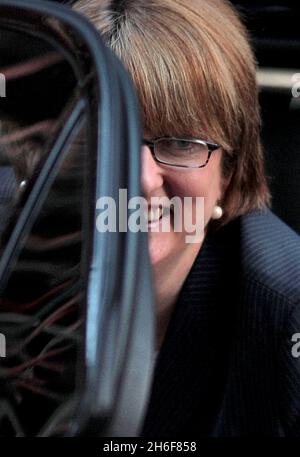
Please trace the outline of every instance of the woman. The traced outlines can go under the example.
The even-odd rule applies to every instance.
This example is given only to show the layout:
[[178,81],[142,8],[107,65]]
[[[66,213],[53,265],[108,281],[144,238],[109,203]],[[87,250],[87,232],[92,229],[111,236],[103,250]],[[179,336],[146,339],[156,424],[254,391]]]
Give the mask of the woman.
[[[144,194],[150,204],[151,197],[204,197],[204,216],[205,236],[197,243],[185,243],[185,231],[176,232],[173,225],[169,233],[150,231],[149,248],[153,268],[157,303],[157,359],[150,402],[142,432],[143,436],[221,436],[260,435],[284,436],[300,434],[300,364],[295,355],[293,335],[300,331],[300,249],[298,236],[267,209],[270,199],[264,171],[260,139],[260,122],[254,60],[246,32],[232,6],[224,0],[130,0],[126,1],[80,0],[75,4],[75,9],[85,15],[95,24],[106,42],[123,62],[133,79],[140,101],[144,132],[141,181]],[[149,227],[159,226],[159,212],[149,217]]]

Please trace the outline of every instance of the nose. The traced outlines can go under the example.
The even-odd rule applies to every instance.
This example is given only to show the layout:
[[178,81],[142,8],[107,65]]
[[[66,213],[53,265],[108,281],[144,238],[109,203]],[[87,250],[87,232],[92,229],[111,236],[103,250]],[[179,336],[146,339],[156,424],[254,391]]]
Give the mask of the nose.
[[142,156],[141,163],[142,161],[141,168],[142,168],[141,173],[141,183],[142,189],[146,197],[154,194],[154,190],[155,191],[162,188],[164,181],[163,170],[155,160],[153,156],[149,147],[144,145],[142,148]]

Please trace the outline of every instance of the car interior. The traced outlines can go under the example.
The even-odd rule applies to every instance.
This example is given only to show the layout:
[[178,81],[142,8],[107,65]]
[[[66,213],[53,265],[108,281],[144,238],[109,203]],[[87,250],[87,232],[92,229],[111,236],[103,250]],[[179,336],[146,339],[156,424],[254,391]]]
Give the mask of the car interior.
[[[133,87],[124,69],[103,42],[95,29],[81,17],[53,3],[45,3],[34,0],[0,0],[0,73],[5,75],[7,97],[0,98],[1,133],[0,140],[1,231],[0,240],[0,334],[6,337],[6,348],[1,353],[0,382],[0,436],[77,436],[86,432],[89,436],[136,436],[149,393],[154,335],[153,299],[146,232],[98,232],[95,222],[98,199],[105,195],[117,201],[120,188],[127,188],[128,199],[141,195],[139,178],[140,158],[138,109]],[[106,134],[114,129],[114,135]]]

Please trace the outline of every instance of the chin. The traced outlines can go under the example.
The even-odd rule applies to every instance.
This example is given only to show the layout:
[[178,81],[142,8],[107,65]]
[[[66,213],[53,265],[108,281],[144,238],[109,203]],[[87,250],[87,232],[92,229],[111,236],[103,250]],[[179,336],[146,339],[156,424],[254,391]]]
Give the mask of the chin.
[[159,238],[160,234],[156,234],[154,235],[150,233],[148,243],[151,265],[154,266],[161,262],[167,257],[168,257],[168,253],[165,246],[163,244]]
[[176,253],[182,249],[180,247],[182,242],[180,237],[177,236],[182,234],[172,232],[168,233],[155,233],[149,232],[148,239],[149,252],[151,264],[153,267],[161,265],[171,260]]

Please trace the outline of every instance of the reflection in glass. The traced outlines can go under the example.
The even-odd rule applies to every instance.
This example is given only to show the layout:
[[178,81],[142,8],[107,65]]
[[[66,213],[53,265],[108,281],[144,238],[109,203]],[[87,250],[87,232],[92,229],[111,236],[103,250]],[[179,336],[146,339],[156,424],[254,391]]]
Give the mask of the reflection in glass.
[[[23,239],[21,249],[4,288],[0,289],[0,332],[6,336],[6,358],[1,358],[0,373],[0,436],[32,435],[41,434],[54,414],[72,398],[76,382],[75,376],[79,343],[81,339],[82,312],[80,304],[82,300],[82,272],[81,257],[83,246],[82,234],[86,179],[86,150],[84,146],[86,125],[81,126],[64,152],[65,156],[58,168],[56,176],[44,201],[36,219],[32,221],[30,232]],[[26,60],[7,61],[7,66],[1,53],[0,72],[8,75],[7,97],[0,106],[0,259],[6,248],[14,228],[19,222],[38,177],[42,171],[54,143],[69,117],[75,102],[69,101],[75,96],[73,75],[68,65],[60,55],[39,42],[34,55],[25,55]],[[65,430],[61,424],[53,433],[62,434]]]

